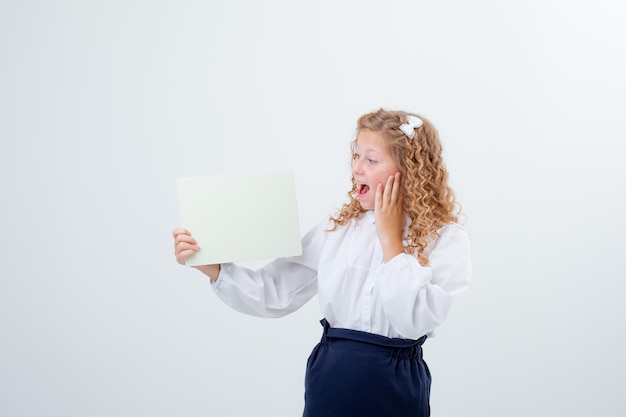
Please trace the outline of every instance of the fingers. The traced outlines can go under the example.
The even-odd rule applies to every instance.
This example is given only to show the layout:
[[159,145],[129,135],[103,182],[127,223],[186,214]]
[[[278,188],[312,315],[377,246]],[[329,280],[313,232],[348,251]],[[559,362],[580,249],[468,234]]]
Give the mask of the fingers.
[[376,190],[375,199],[375,209],[379,211],[382,207],[383,203],[383,186],[380,182],[377,186]]
[[187,229],[183,228],[174,228],[172,234],[173,232],[173,237],[176,238],[178,234],[179,235],[182,234],[191,235],[189,231]]
[[400,172],[396,172],[393,179],[392,183],[393,185],[391,191],[390,202],[391,202],[395,203],[399,201],[401,186],[401,174]]
[[174,234],[174,238],[175,244],[174,242],[175,247],[178,243],[184,242],[188,243],[195,244],[197,243],[195,239],[188,233],[181,233],[179,234]]
[[375,200],[375,204],[376,208],[380,209],[389,205],[398,203],[400,199],[401,187],[401,172],[396,172],[395,174],[391,175],[387,178],[386,184],[379,183],[376,190]]
[[186,260],[195,253],[201,249],[197,244],[197,241],[193,238],[188,230],[182,228],[178,228],[173,230],[174,242],[174,247],[175,255],[176,259],[179,264],[184,265]]
[[179,252],[176,253],[176,261],[181,265],[185,265],[187,259],[191,256],[197,252],[198,251],[194,249],[191,249],[187,250],[183,250]]

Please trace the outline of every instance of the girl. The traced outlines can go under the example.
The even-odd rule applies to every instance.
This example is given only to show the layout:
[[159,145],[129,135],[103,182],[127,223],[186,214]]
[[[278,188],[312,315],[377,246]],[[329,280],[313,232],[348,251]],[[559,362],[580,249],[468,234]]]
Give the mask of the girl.
[[[218,297],[235,309],[244,313],[266,317],[283,316],[299,308],[317,293],[322,314],[323,336],[308,359],[305,381],[305,417],[428,416],[431,376],[422,356],[421,345],[445,319],[458,295],[468,287],[470,280],[470,254],[468,234],[458,222],[453,192],[448,185],[437,132],[429,121],[419,115],[380,109],[358,119],[356,139],[352,143],[352,189],[348,194],[349,200],[336,215],[309,231],[302,240],[303,252],[301,256],[277,259],[258,271],[252,271],[232,264],[210,265],[195,267],[211,278],[211,285]],[[187,229],[174,229],[175,255],[180,264],[200,248]]]

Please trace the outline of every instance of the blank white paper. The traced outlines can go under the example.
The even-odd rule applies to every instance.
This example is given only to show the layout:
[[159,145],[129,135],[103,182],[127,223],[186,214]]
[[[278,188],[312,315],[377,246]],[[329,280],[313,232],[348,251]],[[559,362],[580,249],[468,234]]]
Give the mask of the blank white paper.
[[177,184],[182,227],[188,229],[197,241],[201,250],[186,260],[188,266],[268,259],[281,257],[301,255],[302,250],[293,172],[287,171],[280,172],[264,172],[198,177],[185,177],[177,179]]

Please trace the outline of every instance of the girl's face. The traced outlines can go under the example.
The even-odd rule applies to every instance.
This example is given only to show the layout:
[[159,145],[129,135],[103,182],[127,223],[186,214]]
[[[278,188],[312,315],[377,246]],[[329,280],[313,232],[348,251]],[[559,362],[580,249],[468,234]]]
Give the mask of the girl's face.
[[362,130],[358,135],[352,168],[353,176],[356,182],[358,195],[361,205],[366,210],[374,210],[376,189],[379,183],[385,185],[389,176],[394,174],[400,171],[388,150],[385,139],[380,132],[376,132],[369,130]]

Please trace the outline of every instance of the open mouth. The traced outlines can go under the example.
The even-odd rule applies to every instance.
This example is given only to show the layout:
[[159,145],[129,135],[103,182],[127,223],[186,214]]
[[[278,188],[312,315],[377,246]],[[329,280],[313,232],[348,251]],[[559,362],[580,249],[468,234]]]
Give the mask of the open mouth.
[[358,196],[361,198],[367,194],[370,188],[368,185],[364,184],[360,184],[358,188]]

